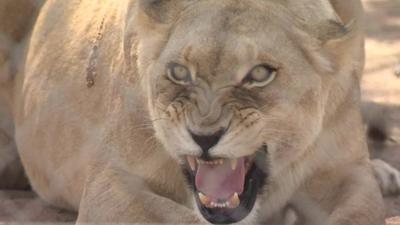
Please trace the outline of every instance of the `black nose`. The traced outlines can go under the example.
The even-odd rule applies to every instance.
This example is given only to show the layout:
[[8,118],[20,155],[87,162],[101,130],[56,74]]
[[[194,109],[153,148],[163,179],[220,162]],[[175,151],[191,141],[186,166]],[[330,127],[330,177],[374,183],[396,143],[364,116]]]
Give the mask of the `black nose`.
[[211,135],[204,136],[200,135],[197,135],[192,132],[190,132],[193,139],[202,149],[203,153],[206,153],[204,154],[208,155],[208,150],[212,147],[216,145],[224,134],[226,130],[222,129],[217,132]]

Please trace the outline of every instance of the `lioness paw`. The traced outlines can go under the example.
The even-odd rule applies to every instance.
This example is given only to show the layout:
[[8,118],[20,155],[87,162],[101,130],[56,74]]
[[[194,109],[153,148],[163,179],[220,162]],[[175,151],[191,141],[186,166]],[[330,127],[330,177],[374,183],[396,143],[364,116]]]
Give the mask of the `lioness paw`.
[[381,160],[377,159],[373,160],[372,159],[372,163],[375,176],[377,179],[381,189],[384,196],[400,194],[400,173],[398,170],[391,166],[387,163]]

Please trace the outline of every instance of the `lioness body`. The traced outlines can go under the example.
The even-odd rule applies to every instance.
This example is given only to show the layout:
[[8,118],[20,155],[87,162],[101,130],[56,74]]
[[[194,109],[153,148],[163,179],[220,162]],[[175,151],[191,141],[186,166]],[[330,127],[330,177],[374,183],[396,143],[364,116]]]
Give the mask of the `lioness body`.
[[[15,125],[18,150],[33,189],[45,200],[57,206],[79,211],[78,222],[150,222],[195,223],[201,221],[192,208],[192,197],[182,174],[177,155],[172,152],[164,131],[158,121],[166,119],[157,110],[150,86],[155,85],[146,79],[146,74],[156,63],[168,41],[177,47],[186,40],[168,40],[169,26],[157,23],[157,15],[168,20],[173,16],[159,12],[154,17],[152,9],[143,8],[143,14],[140,7],[146,7],[146,1],[118,0],[105,0],[100,4],[90,0],[72,0],[68,1],[48,1],[43,7],[34,27],[26,52],[26,60],[15,81],[11,99]],[[353,33],[342,40],[329,41],[328,33],[320,33],[323,27],[313,30],[323,43],[328,59],[312,52],[310,46],[305,47],[305,55],[295,52],[282,52],[281,55],[311,57],[295,63],[300,72],[318,73],[332,66],[335,72],[314,80],[313,86],[321,81],[320,96],[311,91],[299,102],[299,114],[304,115],[304,121],[314,121],[304,134],[291,134],[304,150],[301,154],[293,151],[282,152],[271,150],[271,181],[257,201],[256,207],[262,217],[255,218],[255,209],[244,222],[251,223],[257,220],[268,220],[288,205],[293,206],[307,225],[372,225],[383,224],[382,200],[370,167],[358,105],[359,80],[363,65],[363,39],[360,27],[360,3],[356,1],[345,2],[336,0],[331,2],[335,8],[329,8],[327,1],[319,5],[305,0],[303,4],[293,0],[281,5],[271,1],[271,7],[264,10],[280,10],[282,6],[307,18],[308,7],[324,7],[319,15],[323,20],[325,13],[333,17],[337,13],[344,24],[352,24]],[[202,54],[199,64],[224,62],[224,55],[212,48],[219,45],[212,39],[201,42],[211,46],[195,46]],[[214,38],[213,32],[218,32],[219,27],[210,30],[207,24],[197,24],[196,30]],[[228,12],[236,7],[233,0],[224,0],[215,5],[217,9],[226,7]],[[167,8],[157,1],[148,1],[161,4],[160,8],[171,13],[184,8],[167,2]],[[250,154],[252,150],[246,147],[231,152],[232,156]],[[204,13],[211,1],[204,1],[193,20]],[[294,132],[301,123],[294,118],[287,117],[294,125]],[[293,41],[300,45],[316,44],[302,39]],[[329,104],[320,105],[311,99],[325,99]],[[278,20],[273,27],[287,26],[284,20]],[[254,6],[265,7],[258,1],[248,1]],[[190,26],[182,22],[182,33]],[[218,68],[230,69],[232,62]],[[279,31],[272,28],[271,34],[281,35]],[[196,43],[198,37],[187,37]],[[308,87],[307,80],[298,82]],[[311,118],[313,114],[318,112],[318,118]],[[210,18],[221,18],[211,13]],[[239,24],[237,33],[242,30]],[[170,138],[170,142],[179,142]]]
[[[101,215],[112,216],[124,220],[118,213],[108,215],[111,209],[107,202],[116,205],[125,203],[130,205],[132,212],[138,212],[137,220],[144,222],[158,218],[149,215],[156,214],[158,203],[152,202],[147,204],[154,205],[152,209],[138,200],[136,207],[123,194],[122,199],[112,200],[116,195],[88,197],[88,201],[82,200],[84,192],[89,196],[92,192],[106,194],[109,189],[120,192],[137,192],[131,198],[143,197],[147,191],[165,196],[179,203],[183,203],[186,199],[185,187],[182,177],[176,175],[180,173],[178,165],[169,159],[167,154],[157,147],[151,139],[152,135],[145,113],[145,103],[141,98],[140,88],[137,84],[137,77],[134,64],[128,72],[125,64],[122,34],[128,12],[130,1],[117,1],[109,0],[101,4],[91,1],[62,1],[47,3],[38,17],[29,46],[24,75],[17,77],[14,103],[16,136],[19,152],[32,186],[42,198],[58,206],[74,210],[82,208],[80,216],[95,204],[99,210],[96,217]],[[95,44],[99,44],[95,82],[92,88],[87,87],[87,70],[93,49]],[[126,171],[118,176],[123,176],[140,187],[130,188],[118,183],[110,184],[111,180],[116,179],[120,171]],[[104,170],[114,167],[118,171],[113,174],[101,174]],[[91,181],[98,183],[103,178],[107,183],[90,186]],[[101,41],[94,43],[100,31],[103,37]],[[146,181],[146,185],[134,182],[135,179]],[[47,68],[57,59],[57,65],[51,69]],[[101,205],[107,206],[101,213]],[[102,20],[105,27],[101,30]],[[116,165],[112,165],[116,162],[123,162]],[[91,215],[90,219],[94,219],[95,215]],[[144,185],[150,189],[145,190]],[[132,218],[126,217],[126,221]]]

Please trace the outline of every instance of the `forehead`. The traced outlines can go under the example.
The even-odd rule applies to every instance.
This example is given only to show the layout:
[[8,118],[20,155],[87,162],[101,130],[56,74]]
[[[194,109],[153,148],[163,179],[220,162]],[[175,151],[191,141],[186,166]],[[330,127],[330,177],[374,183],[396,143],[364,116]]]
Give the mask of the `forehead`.
[[243,39],[248,41],[252,40],[257,41],[265,40],[278,41],[277,36],[284,36],[286,30],[289,30],[293,23],[291,19],[292,15],[279,4],[274,3],[274,1],[258,1],[244,0],[240,1],[228,0],[221,0],[217,1],[199,1],[191,5],[178,15],[178,20],[173,27],[172,34],[180,41],[199,44],[213,47],[230,44],[239,40]]
[[181,12],[175,25],[172,29],[169,41],[165,49],[165,56],[169,59],[174,58],[180,61],[197,64],[196,66],[201,67],[202,73],[211,74],[230,73],[239,69],[238,67],[248,67],[257,63],[264,63],[277,64],[284,59],[287,61],[287,52],[290,51],[292,56],[302,53],[296,50],[295,38],[291,37],[291,28],[293,25],[293,16],[279,4],[272,1],[257,1],[245,0],[239,1],[229,0],[221,0],[219,1],[200,1],[190,6]]

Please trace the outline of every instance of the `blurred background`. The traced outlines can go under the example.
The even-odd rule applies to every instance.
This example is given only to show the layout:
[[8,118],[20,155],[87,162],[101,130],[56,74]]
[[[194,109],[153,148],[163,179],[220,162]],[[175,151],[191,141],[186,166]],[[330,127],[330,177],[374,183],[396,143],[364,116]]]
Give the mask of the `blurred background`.
[[[372,151],[372,155],[383,159],[398,169],[400,169],[400,0],[363,0],[366,17],[366,60],[364,77],[362,83],[362,96],[364,103],[364,113],[370,117],[378,120],[373,122],[385,129],[388,135],[389,141],[382,142],[370,140],[370,147]],[[400,197],[393,196],[385,199],[387,204],[388,217],[393,216],[400,216]]]
[[[382,131],[383,138],[378,136],[369,140],[370,149],[373,157],[381,158],[400,170],[400,0],[362,0],[364,4],[366,16],[366,64],[364,76],[362,83],[362,88],[363,110],[366,116],[366,120],[371,123]],[[20,221],[31,222],[47,222],[52,225],[55,222],[66,222],[75,220],[75,214],[55,209],[50,207],[40,200],[27,187],[26,191],[0,191],[0,225],[10,222]],[[387,217],[400,216],[400,199],[399,195],[394,195],[385,198],[387,209]],[[0,159],[5,159],[0,154]],[[2,137],[0,132],[0,142]],[[39,2],[42,0],[34,0]],[[395,222],[393,224],[400,224]]]
[[362,82],[363,94],[363,99],[365,100],[389,104],[400,104],[400,18],[400,0],[363,0],[366,14],[366,31],[367,35],[366,44],[366,64],[363,83]]

